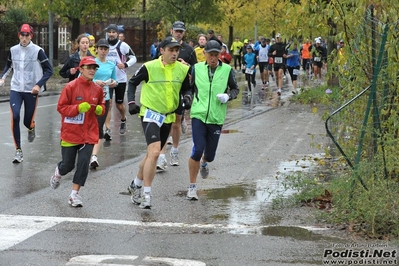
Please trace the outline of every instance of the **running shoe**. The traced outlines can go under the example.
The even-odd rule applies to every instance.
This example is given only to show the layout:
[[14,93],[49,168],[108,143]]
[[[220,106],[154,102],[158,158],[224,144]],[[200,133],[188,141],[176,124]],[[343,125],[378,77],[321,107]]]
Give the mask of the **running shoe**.
[[97,169],[95,168],[99,167],[99,165],[97,155],[92,155],[91,158],[90,163],[90,167],[94,169]]
[[200,169],[200,174],[203,179],[204,179],[208,178],[209,174],[209,170],[208,163],[204,163],[206,164],[201,164]]
[[139,206],[142,209],[151,209],[152,205],[151,203],[151,199],[152,197],[150,193],[143,193],[143,195],[141,199],[141,202]]
[[281,91],[280,87],[277,91],[277,95],[280,96],[281,96]]
[[35,138],[35,127],[32,127],[34,128],[28,130],[28,142],[33,142]]
[[186,198],[189,200],[198,200],[197,189],[197,187],[195,186],[190,186],[188,190],[188,192]]
[[122,135],[126,133],[126,119],[125,121],[121,121],[120,128],[120,134],[122,134]]
[[170,165],[174,166],[178,166],[179,165],[179,161],[178,152],[172,152],[171,150],[170,154],[171,158],[170,163]]
[[83,207],[83,204],[82,199],[80,195],[76,193],[77,194],[71,195],[70,194],[69,199],[68,203],[73,207]]
[[23,154],[21,149],[16,149],[15,155],[13,161],[13,163],[21,163],[23,160]]
[[104,135],[104,139],[107,141],[108,141],[112,140],[111,131],[109,128],[106,128]]
[[251,93],[252,95],[251,91],[248,91],[247,96],[250,97],[251,97]]
[[170,135],[167,141],[167,145],[172,145],[173,143],[172,135],[171,137]]
[[56,167],[54,174],[51,178],[50,180],[50,184],[51,188],[56,189],[58,188],[60,184],[61,176],[59,173],[58,167]]
[[131,199],[132,203],[137,204],[137,205],[141,203],[141,185],[140,187],[135,185],[136,184],[132,183],[133,184],[128,187],[128,191],[129,191],[131,195]]
[[159,156],[157,162],[157,170],[159,170],[164,171],[167,167],[167,161],[165,157],[166,156]]
[[188,128],[186,121],[184,120],[182,120],[181,125],[182,132],[184,135],[187,131],[187,126]]

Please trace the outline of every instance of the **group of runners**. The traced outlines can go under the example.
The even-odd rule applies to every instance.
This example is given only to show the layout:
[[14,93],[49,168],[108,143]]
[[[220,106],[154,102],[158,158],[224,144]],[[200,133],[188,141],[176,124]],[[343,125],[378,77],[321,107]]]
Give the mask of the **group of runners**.
[[[237,38],[231,47],[234,68],[230,66],[229,51],[221,36],[216,37],[213,30],[209,30],[207,38],[195,49],[183,40],[186,29],[183,21],[175,21],[170,30],[170,35],[158,44],[152,60],[144,63],[129,80],[125,70],[137,62],[137,58],[128,44],[123,41],[125,37],[116,24],[110,24],[106,29],[106,37],[95,42],[90,34],[80,34],[76,41],[77,51],[70,55],[59,72],[62,77],[67,78],[69,82],[62,91],[56,109],[61,115],[61,149],[62,159],[57,165],[50,181],[50,186],[54,189],[58,188],[62,177],[72,171],[76,167],[72,183],[72,189],[68,202],[72,207],[81,207],[83,203],[79,191],[85,184],[90,169],[99,167],[98,155],[101,145],[101,140],[111,141],[110,118],[113,98],[120,115],[119,134],[124,135],[127,129],[126,124],[125,93],[127,88],[128,110],[131,115],[136,114],[141,121],[147,145],[146,155],[141,162],[136,175],[128,187],[132,202],[143,208],[152,208],[151,185],[157,170],[166,170],[167,161],[165,153],[168,136],[172,136],[172,146],[170,150],[170,166],[179,166],[180,162],[178,146],[181,138],[184,110],[190,110],[193,146],[191,154],[187,160],[189,167],[189,186],[186,199],[198,201],[197,188],[197,175],[207,178],[209,174],[208,164],[214,160],[227,108],[227,102],[236,98],[239,92],[236,77],[239,64],[246,77],[249,96],[252,92],[251,85],[256,86],[255,76],[258,64],[263,90],[269,86],[269,76],[276,79],[278,96],[282,93],[283,77],[287,68],[294,86],[292,93],[296,93],[296,82],[301,63],[306,72],[311,61],[315,78],[321,79],[321,69],[326,58],[326,51],[318,37],[313,44],[304,43],[299,49],[296,42],[283,42],[279,33],[272,39],[261,37],[255,45],[246,39],[242,45]],[[25,104],[24,124],[28,129],[28,142],[35,140],[35,116],[40,90],[53,73],[53,69],[42,49],[31,41],[34,30],[29,24],[23,24],[18,32],[20,43],[12,48],[5,68],[0,78],[0,86],[9,73],[14,70],[11,82],[10,104],[12,112],[13,135],[16,149],[13,163],[21,163],[23,159],[21,146],[19,122],[21,104]],[[140,101],[136,99],[137,87],[141,84]],[[33,60],[22,58],[20,54],[28,54]],[[311,58],[305,58],[306,54],[311,54]]]
[[262,84],[261,90],[263,90],[269,87],[269,77],[276,81],[277,89],[277,95],[280,96],[282,92],[283,83],[286,78],[286,73],[289,73],[293,86],[292,93],[297,94],[297,82],[301,67],[308,77],[320,84],[322,83],[322,69],[325,68],[327,60],[327,51],[324,43],[321,37],[316,38],[313,43],[306,39],[301,45],[298,41],[284,40],[280,33],[277,33],[275,38],[267,38],[260,36],[257,42],[253,43],[251,39],[246,39],[242,42],[237,37],[230,48],[233,54],[233,66],[238,74],[239,70],[241,64],[241,71],[245,74],[247,83],[248,95],[251,95],[252,90],[252,86],[256,86],[255,76],[258,67]]

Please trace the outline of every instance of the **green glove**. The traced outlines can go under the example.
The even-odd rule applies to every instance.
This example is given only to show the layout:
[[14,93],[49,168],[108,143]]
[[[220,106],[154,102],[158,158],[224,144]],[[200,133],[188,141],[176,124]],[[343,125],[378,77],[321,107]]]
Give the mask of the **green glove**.
[[99,116],[102,114],[103,108],[101,105],[97,105],[95,110],[95,114]]
[[91,107],[89,103],[87,102],[82,102],[82,103],[78,105],[78,110],[80,113],[84,113],[88,111]]

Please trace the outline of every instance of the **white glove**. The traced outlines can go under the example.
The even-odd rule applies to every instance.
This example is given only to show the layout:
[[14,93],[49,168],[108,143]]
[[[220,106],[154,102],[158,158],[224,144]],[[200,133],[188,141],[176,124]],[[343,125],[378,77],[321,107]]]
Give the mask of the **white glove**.
[[216,95],[218,99],[221,103],[226,103],[229,99],[229,95],[226,93],[222,93],[224,94],[218,94]]

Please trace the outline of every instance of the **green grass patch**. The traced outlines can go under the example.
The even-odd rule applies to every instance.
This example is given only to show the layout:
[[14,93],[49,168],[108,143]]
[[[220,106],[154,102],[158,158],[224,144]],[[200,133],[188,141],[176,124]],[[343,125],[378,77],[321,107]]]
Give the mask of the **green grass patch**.
[[[340,90],[338,87],[316,86],[318,87],[306,88],[302,88],[300,93],[293,97],[291,99],[292,102],[304,104],[319,104],[327,106],[327,107],[337,102],[339,98]],[[331,90],[330,94],[327,90]]]
[[[281,190],[278,192],[279,196],[273,200],[273,208],[283,208],[295,206],[310,206],[320,209],[318,218],[329,224],[339,225],[339,228],[345,227],[347,231],[367,238],[376,239],[393,239],[398,240],[399,236],[399,187],[396,180],[380,178],[370,178],[367,174],[370,170],[370,165],[363,165],[358,168],[356,172],[336,172],[331,174],[332,176],[326,176],[320,179],[317,174],[307,173],[297,173],[281,178]],[[331,202],[317,202],[318,199],[326,198],[326,190],[331,196]],[[287,197],[283,197],[284,191],[289,191],[291,196]],[[359,181],[360,177],[366,185],[367,191]]]
[[53,69],[54,72],[52,76],[54,78],[62,78],[59,73],[60,69],[61,71],[62,66],[54,66]]

